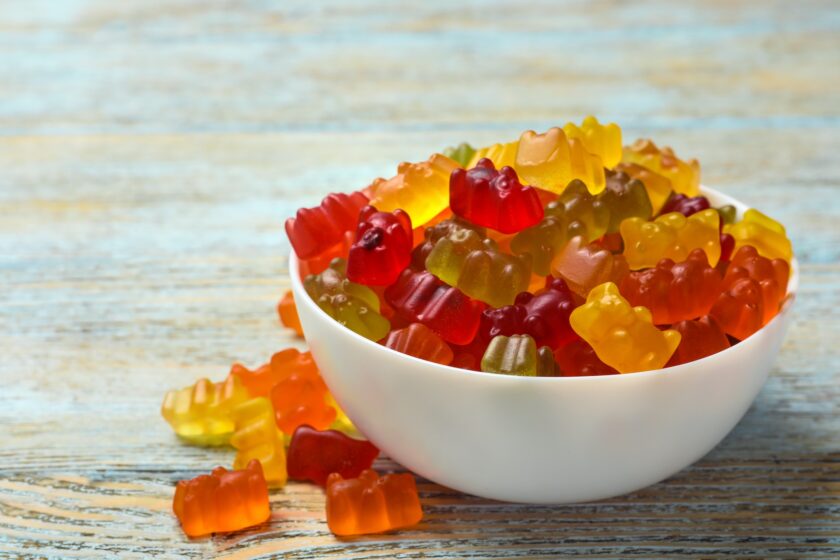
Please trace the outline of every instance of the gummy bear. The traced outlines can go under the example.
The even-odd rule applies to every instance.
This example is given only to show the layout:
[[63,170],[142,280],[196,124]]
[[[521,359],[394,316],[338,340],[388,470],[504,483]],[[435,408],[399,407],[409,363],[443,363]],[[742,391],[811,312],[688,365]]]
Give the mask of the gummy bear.
[[270,401],[265,397],[256,397],[239,405],[232,411],[231,416],[235,423],[236,429],[230,440],[231,445],[238,450],[233,466],[235,470],[245,468],[254,458],[261,463],[266,481],[272,486],[281,487],[285,484],[287,478],[284,434],[277,428],[274,410]]
[[529,256],[514,256],[502,253],[492,239],[482,239],[474,230],[460,229],[447,236],[439,239],[425,261],[426,269],[449,285],[457,287],[470,297],[487,303],[495,307],[512,303],[517,293],[527,289],[531,276],[531,264]]
[[329,427],[329,429],[338,431],[352,437],[361,435],[356,427],[337,402],[331,393],[327,393],[326,400],[327,404],[334,409],[336,413],[335,418]]
[[654,324],[663,325],[696,318],[708,313],[721,291],[722,280],[717,270],[709,265],[705,252],[700,249],[694,249],[685,261],[676,264],[670,259],[662,259],[654,268],[631,272],[622,281],[620,285],[621,294],[634,306],[645,306],[651,311]]
[[337,473],[345,478],[356,478],[365,470],[370,468],[379,451],[374,445],[365,440],[354,439],[338,431],[332,430],[319,431],[307,425],[301,425],[295,431],[291,439],[288,452],[288,477],[298,480],[309,480],[320,486],[325,486],[328,476],[332,473]]
[[572,123],[567,123],[563,128],[567,138],[580,140],[588,153],[598,155],[606,168],[612,168],[622,160],[622,139],[620,127],[614,123],[603,125],[593,116],[587,116],[579,127]]
[[237,376],[229,375],[225,381],[214,384],[207,379],[199,379],[194,385],[178,390],[167,392],[161,408],[161,414],[174,430],[177,436],[191,444],[205,446],[217,446],[227,444],[234,431],[235,425],[231,415],[232,409],[249,398],[247,392]]
[[535,188],[521,185],[513,168],[503,166],[498,172],[491,161],[485,158],[478,161],[475,167],[465,170],[460,168],[453,171],[450,178],[449,202],[453,213],[475,224],[493,229],[505,233],[514,233],[538,223],[543,218],[543,208]]
[[721,254],[718,212],[710,208],[692,215],[687,218],[679,212],[665,214],[650,222],[637,218],[628,218],[621,223],[620,231],[624,244],[624,254],[631,269],[635,270],[655,266],[662,258],[669,258],[676,262],[684,261],[693,249],[699,248],[705,251],[711,265],[716,266]]
[[424,240],[416,245],[412,252],[412,257],[411,266],[418,270],[423,270],[426,266],[426,260],[435,246],[442,238],[452,236],[461,231],[468,230],[474,231],[481,238],[486,238],[486,229],[471,223],[457,216],[452,216],[432,226],[426,227],[423,232]]
[[568,138],[561,128],[554,127],[541,135],[529,130],[523,133],[520,138],[517,152],[515,169],[526,182],[552,192],[561,192],[572,179],[579,179],[584,182],[592,194],[600,193],[605,187],[604,165],[601,158],[587,151],[581,141],[575,138]]
[[589,241],[599,238],[607,232],[610,224],[610,209],[604,204],[602,196],[592,195],[582,181],[573,179],[559,195],[557,200],[548,204],[545,211],[547,215],[556,215],[565,214],[569,222],[577,221],[585,226],[585,233],[579,233]]
[[318,376],[319,372],[310,352],[301,352],[294,348],[288,348],[273,354],[269,362],[253,370],[235,362],[231,367],[230,374],[239,378],[251,397],[268,396],[272,388],[279,382],[289,376],[297,373],[307,376],[313,375]]
[[297,311],[292,291],[288,290],[284,294],[277,306],[277,310],[280,321],[282,325],[293,330],[298,336],[303,337],[303,331]]
[[347,263],[342,259],[335,259],[326,270],[318,275],[310,275],[304,281],[304,287],[309,295],[321,309],[341,324],[360,335],[375,341],[381,340],[390,330],[390,323],[380,312],[380,300],[376,293],[368,287],[348,280],[345,274]]
[[347,264],[347,279],[360,284],[382,286],[391,284],[410,263],[413,244],[413,233],[410,216],[400,209],[389,212],[379,212],[374,206],[367,206],[361,210],[355,240],[350,249]]
[[369,187],[373,195],[370,204],[380,210],[390,212],[400,208],[406,212],[416,227],[425,224],[446,208],[449,202],[448,193],[450,174],[460,167],[458,163],[441,154],[432,154],[428,160],[420,163],[400,163],[397,169],[397,175],[387,180],[379,178]]
[[683,161],[678,158],[670,147],[658,148],[651,140],[639,139],[631,145],[624,148],[623,155],[623,162],[639,164],[671,180],[672,187],[676,192],[690,196],[695,196],[699,195],[700,175],[700,167],[698,162],[694,159],[687,161]]
[[569,323],[569,317],[575,306],[574,297],[563,279],[549,277],[544,288],[535,293],[523,292],[518,295],[513,305],[485,310],[482,314],[478,337],[486,343],[498,335],[510,336],[517,334],[526,334],[532,337],[538,347],[547,346],[551,348],[557,348],[577,338]]
[[687,217],[701,211],[709,209],[711,206],[708,199],[704,196],[699,196],[689,197],[683,194],[677,193],[673,193],[661,209],[661,214],[666,214],[672,212],[678,212]]
[[178,481],[173,500],[173,511],[181,523],[184,533],[191,538],[215,533],[235,531],[260,524],[270,518],[270,510],[267,484],[259,461],[253,460],[242,470],[227,471],[224,467],[217,467],[208,475],[200,475],[193,479]]
[[[527,335],[514,335],[510,336],[498,335],[491,340],[480,362],[481,371],[523,376],[550,376],[555,373],[554,360],[552,355],[550,362],[546,361],[544,350],[540,355],[541,360],[538,360],[537,346],[533,338]],[[547,353],[551,353],[549,348]]]
[[382,344],[387,347],[399,352],[432,362],[448,365],[453,361],[453,351],[442,338],[433,331],[421,323],[412,323],[404,328],[391,331]]
[[754,246],[761,256],[771,259],[780,258],[790,263],[793,255],[791,241],[787,238],[785,229],[783,225],[755,209],[747,209],[741,221],[731,225],[724,226],[723,232],[731,235],[735,238],[736,250],[746,245]]
[[568,377],[591,376],[618,374],[616,370],[600,360],[591,346],[585,341],[579,338],[554,351],[554,358],[562,376]]
[[346,231],[340,241],[315,257],[308,259],[298,259],[299,271],[300,278],[304,279],[311,274],[318,274],[327,269],[332,261],[337,258],[346,259],[349,254],[349,250],[354,240],[355,235],[353,231]]
[[714,354],[730,347],[729,340],[718,323],[713,317],[706,315],[698,319],[682,321],[673,324],[672,328],[681,334],[680,344],[665,367],[669,367],[697,360]]
[[721,256],[718,265],[725,264],[730,260],[735,248],[735,240],[733,236],[725,233],[721,233],[720,236]]
[[651,203],[653,216],[659,214],[663,206],[672,194],[673,190],[670,179],[642,166],[632,163],[620,163],[615,167],[615,171],[622,172],[633,178],[642,182],[645,187]]
[[413,476],[407,473],[399,474],[388,474],[380,478],[373,470],[365,470],[356,479],[345,479],[338,473],[331,473],[327,479],[326,492],[327,496],[326,513],[328,526],[335,535],[343,536],[378,533],[411,526],[419,523],[422,518],[422,511]]
[[730,205],[725,205],[720,207],[716,208],[721,218],[721,222],[723,225],[732,224],[736,223],[737,215],[737,210],[734,206]]
[[606,232],[611,233],[618,232],[621,223],[625,218],[635,217],[647,220],[652,216],[652,206],[647,191],[641,181],[632,178],[623,172],[606,170],[606,187],[598,196],[601,206],[609,211],[609,221]]
[[327,195],[318,207],[299,209],[295,218],[289,218],[285,224],[287,235],[299,259],[310,259],[315,257],[341,242],[346,232],[351,231],[356,227],[359,212],[368,202],[367,197],[360,192],[355,192],[349,195],[342,193],[335,193]]
[[592,288],[609,281],[619,283],[629,271],[627,262],[623,255],[614,255],[609,251],[595,244],[586,244],[583,238],[575,237],[569,241],[557,255],[551,265],[551,274],[564,280],[572,291],[582,297],[586,297]]
[[790,267],[786,261],[780,258],[769,259],[760,255],[755,247],[745,245],[738,249],[732,258],[730,265],[727,271],[727,281],[733,277],[741,275],[739,268],[744,269],[750,278],[758,282],[762,293],[763,307],[764,311],[763,324],[765,324],[777,314],[786,295],[790,271]]
[[460,143],[456,148],[451,147],[447,148],[443,151],[443,155],[451,159],[462,167],[467,167],[477,150],[467,143]]
[[727,275],[724,280],[724,291],[720,295],[709,314],[714,317],[725,332],[739,340],[744,340],[762,327],[764,315],[763,296],[759,283],[750,277],[745,269],[739,267],[735,272],[727,271]]
[[514,167],[515,165],[519,142],[515,141],[510,143],[500,144],[496,144],[486,147],[477,150],[465,168],[474,168],[480,160],[486,158],[493,162],[497,169],[501,169],[504,167]]
[[586,235],[585,225],[578,221],[570,221],[564,211],[556,214],[547,214],[539,223],[516,234],[511,241],[510,245],[512,253],[516,255],[529,255],[532,261],[533,273],[543,276],[550,274],[550,264],[555,255],[566,243],[570,238],[576,235]]
[[277,426],[286,434],[292,434],[297,427],[303,424],[308,424],[318,429],[324,429],[330,426],[336,417],[336,409],[328,404],[328,389],[316,368],[303,367],[290,370],[283,371],[284,375],[274,384],[270,391],[270,398],[274,407]]
[[407,321],[423,323],[449,343],[463,345],[472,341],[478,329],[481,312],[487,307],[484,303],[471,299],[458,289],[445,284],[428,271],[406,269],[392,286],[385,289],[385,298],[399,316]]
[[589,343],[602,361],[622,373],[628,373],[662,368],[667,362],[678,346],[681,336],[679,332],[672,330],[661,331],[653,325],[650,311],[643,307],[632,307],[620,294],[617,286],[610,281],[593,288],[587,298],[586,303],[574,310],[570,317],[570,324],[577,334]]
[[547,204],[544,218],[540,223],[517,234],[511,241],[511,251],[517,255],[531,255],[534,272],[543,276],[549,275],[551,261],[566,244],[568,240],[576,236],[581,236],[587,241],[592,241],[602,236],[606,231],[610,220],[608,210],[599,198],[590,194],[584,184],[578,180],[573,180],[557,199]]

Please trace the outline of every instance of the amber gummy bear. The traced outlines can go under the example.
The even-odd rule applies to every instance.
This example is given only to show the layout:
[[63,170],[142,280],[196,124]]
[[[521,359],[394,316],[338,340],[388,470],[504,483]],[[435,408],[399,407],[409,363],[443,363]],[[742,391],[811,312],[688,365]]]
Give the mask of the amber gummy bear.
[[326,511],[328,526],[335,535],[343,536],[378,533],[411,526],[417,524],[423,518],[414,478],[411,474],[388,474],[380,478],[374,470],[365,470],[356,479],[344,479],[339,473],[333,473],[328,477],[326,489],[327,499]]
[[267,520],[270,515],[268,490],[261,465],[258,460],[252,460],[245,469],[229,471],[222,467],[217,467],[208,475],[200,475],[194,479],[178,481],[173,500],[173,511],[179,520],[186,535],[196,537],[214,533],[236,531],[259,524]]
[[293,330],[298,336],[303,337],[303,331],[297,311],[292,291],[288,289],[283,296],[277,306],[277,310],[280,321],[282,325]]

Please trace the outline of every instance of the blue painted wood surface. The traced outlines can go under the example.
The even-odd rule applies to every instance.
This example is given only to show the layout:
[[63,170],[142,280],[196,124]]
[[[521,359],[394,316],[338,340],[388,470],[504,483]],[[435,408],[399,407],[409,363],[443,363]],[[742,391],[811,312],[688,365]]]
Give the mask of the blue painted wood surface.
[[[840,553],[840,357],[840,252],[839,203],[840,13],[835,2],[639,3],[597,2],[425,2],[412,6],[375,2],[124,2],[120,1],[0,2],[0,460],[0,556],[244,557],[284,553],[289,558],[357,557],[691,557],[839,557]],[[701,161],[704,180],[785,222],[802,265],[802,285],[793,328],[767,385],[744,420],[719,447],[693,467],[649,489],[601,503],[550,508],[496,504],[420,481],[426,517],[421,527],[396,534],[339,542],[323,523],[323,495],[300,483],[272,495],[273,518],[267,525],[240,534],[197,541],[185,540],[169,510],[173,482],[231,461],[231,453],[179,446],[156,412],[164,391],[204,376],[222,378],[233,360],[255,365],[283,346],[299,344],[277,325],[272,307],[287,284],[283,218],[331,190],[351,190],[394,171],[395,164],[465,140],[481,145],[590,114],[621,123],[628,139],[647,135]]]

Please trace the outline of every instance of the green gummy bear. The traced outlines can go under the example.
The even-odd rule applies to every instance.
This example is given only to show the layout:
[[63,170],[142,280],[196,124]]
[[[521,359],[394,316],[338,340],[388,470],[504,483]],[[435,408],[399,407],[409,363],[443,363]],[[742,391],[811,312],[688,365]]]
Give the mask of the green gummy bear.
[[443,155],[457,162],[460,166],[465,168],[472,159],[476,151],[470,144],[465,142],[455,147],[448,147],[443,151]]
[[346,260],[337,257],[330,263],[329,267],[319,274],[307,276],[304,282],[305,290],[321,309],[343,325],[364,337],[377,341],[385,337],[390,330],[390,322],[380,314],[380,303],[378,295],[368,287],[349,281],[346,277]]
[[541,347],[538,351],[534,339],[528,335],[517,335],[507,336],[499,335],[492,339],[481,360],[481,371],[486,372],[525,376],[550,376],[558,374],[552,351],[547,347]]
[[449,285],[457,287],[470,297],[484,302],[494,307],[498,307],[512,304],[517,294],[527,290],[531,275],[531,259],[530,255],[516,256],[504,254],[493,240],[484,238],[478,231],[465,228],[456,228],[436,242],[425,260],[425,266],[427,270]]
[[606,208],[609,214],[609,221],[607,227],[607,233],[618,233],[621,222],[627,218],[636,217],[648,220],[652,215],[652,205],[647,190],[642,182],[620,171],[616,172],[607,170],[606,175],[606,186],[604,191],[598,195],[602,207]]

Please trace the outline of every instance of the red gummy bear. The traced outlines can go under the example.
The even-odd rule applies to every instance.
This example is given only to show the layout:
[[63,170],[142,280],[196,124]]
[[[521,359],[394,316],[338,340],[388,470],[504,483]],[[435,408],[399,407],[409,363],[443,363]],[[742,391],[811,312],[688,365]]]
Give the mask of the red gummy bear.
[[745,269],[738,267],[730,267],[724,280],[724,290],[717,299],[709,314],[715,318],[725,332],[739,340],[744,340],[762,327],[764,315],[764,309],[762,291],[758,282],[749,277],[748,273]]
[[385,346],[399,352],[432,362],[448,365],[453,361],[453,351],[442,338],[426,326],[420,323],[413,323],[403,328],[392,330],[382,343]]
[[736,241],[732,235],[725,233],[720,233],[720,239],[721,253],[719,263],[727,263],[730,259],[735,248]]
[[287,235],[299,259],[311,259],[328,250],[342,241],[345,232],[351,231],[357,226],[359,211],[368,203],[368,199],[362,192],[354,192],[349,195],[342,193],[333,193],[326,196],[319,206],[311,208],[302,208],[297,211],[295,218],[289,218],[285,224]]
[[593,348],[585,341],[581,339],[577,339],[566,345],[554,351],[555,360],[561,372],[561,375],[565,377],[580,376],[593,376],[618,374],[618,371],[601,361],[597,356]]
[[345,478],[355,478],[365,470],[370,468],[374,460],[379,454],[379,450],[368,441],[355,439],[335,430],[319,431],[307,425],[301,425],[294,431],[287,455],[287,471],[290,478],[301,480],[309,480],[322,487],[326,485],[327,477],[332,473],[338,473]]
[[668,367],[690,362],[715,354],[731,346],[728,338],[718,323],[713,317],[707,315],[695,320],[681,321],[672,325],[671,328],[678,331],[682,336],[678,347],[666,365]]
[[764,309],[763,324],[765,324],[776,315],[786,295],[790,271],[789,263],[782,259],[769,259],[758,254],[757,250],[751,246],[743,246],[733,256],[726,276],[739,274],[738,267],[746,270],[750,278],[758,282],[761,289]]
[[545,288],[534,293],[524,292],[518,294],[513,305],[487,310],[482,314],[478,337],[486,344],[496,336],[500,335],[509,336],[517,334],[528,334],[535,340],[537,347],[547,346],[553,349],[564,345],[578,337],[569,324],[569,316],[576,306],[573,294],[561,278],[547,277]]
[[450,205],[453,213],[481,226],[488,227],[503,233],[514,233],[537,224],[543,217],[544,211],[537,192],[533,187],[521,185],[513,168],[505,166],[498,172],[490,159],[482,158],[471,170],[455,169],[450,176]]
[[667,200],[660,211],[660,215],[675,212],[681,213],[687,217],[711,207],[709,201],[706,197],[702,196],[689,197],[684,194],[676,193],[672,193],[671,197]]
[[697,318],[708,313],[721,291],[722,280],[717,270],[709,265],[708,259],[703,249],[696,249],[691,252],[686,260],[676,264],[670,259],[663,259],[653,268],[631,272],[624,277],[620,286],[621,294],[634,306],[644,306],[650,310],[655,324],[664,325]]
[[349,281],[371,286],[384,286],[393,283],[399,275],[410,263],[413,244],[413,231],[409,215],[400,208],[392,212],[378,212],[374,206],[366,206],[361,210],[355,240],[349,251],[346,274]]
[[448,342],[460,345],[467,344],[473,340],[479,327],[480,315],[487,305],[482,302],[471,299],[458,289],[446,284],[430,273],[424,270],[418,271],[405,269],[394,284],[385,289],[385,298],[399,316],[410,322],[419,322],[424,324]]

